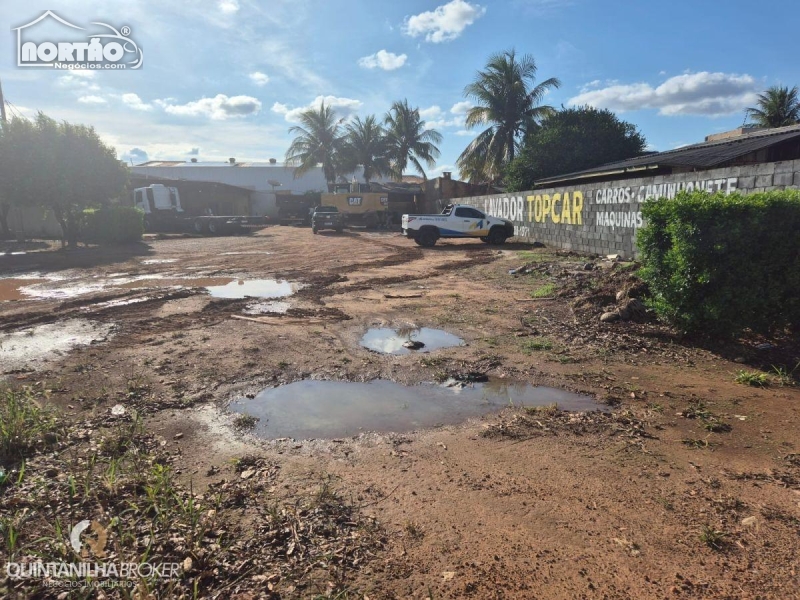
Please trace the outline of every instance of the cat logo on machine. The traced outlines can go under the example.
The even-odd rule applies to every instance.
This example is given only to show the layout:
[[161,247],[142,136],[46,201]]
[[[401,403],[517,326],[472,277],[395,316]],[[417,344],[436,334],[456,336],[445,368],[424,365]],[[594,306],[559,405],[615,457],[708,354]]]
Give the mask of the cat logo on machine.
[[359,196],[355,196],[357,197],[348,197],[348,205],[351,206],[361,206],[363,201],[363,198]]

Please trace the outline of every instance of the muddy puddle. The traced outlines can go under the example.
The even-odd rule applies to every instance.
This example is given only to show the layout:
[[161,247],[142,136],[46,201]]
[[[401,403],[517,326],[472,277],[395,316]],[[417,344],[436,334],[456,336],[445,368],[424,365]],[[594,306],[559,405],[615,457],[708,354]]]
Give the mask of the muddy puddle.
[[26,279],[8,278],[6,279],[0,279],[0,302],[7,301],[16,301],[20,300],[31,299],[32,296],[25,291],[29,286],[46,281],[45,279]]
[[443,348],[464,345],[464,341],[460,338],[443,330],[424,327],[420,328],[386,328],[370,328],[361,339],[360,345],[372,351],[388,354],[403,355],[412,352],[427,352]]
[[299,289],[299,285],[285,280],[263,279],[247,279],[231,277],[183,277],[176,275],[159,273],[135,276],[130,276],[125,273],[116,273],[111,276],[88,279],[67,279],[44,276],[37,278],[0,279],[0,301],[31,299],[50,300],[66,300],[90,294],[123,289],[135,290],[166,289],[201,289],[213,297],[230,299],[261,298],[269,299],[289,296]]
[[253,431],[258,436],[264,438],[322,439],[354,436],[366,432],[407,432],[419,429],[460,423],[469,418],[497,412],[510,406],[543,406],[555,403],[563,410],[576,411],[605,410],[591,398],[557,389],[499,380],[466,385],[428,384],[405,386],[386,380],[377,380],[366,383],[304,380],[283,386],[266,389],[251,399],[239,398],[227,407],[234,413],[250,415],[258,419]]
[[292,295],[297,290],[297,286],[285,280],[259,279],[261,280],[234,280],[224,285],[206,287],[207,292],[213,297],[218,298],[232,299],[255,298],[280,298]]
[[105,341],[111,333],[113,325],[78,319],[70,319],[58,323],[46,324],[7,333],[0,333],[0,373],[6,373],[22,369],[35,369],[77,347],[91,344],[95,342]]
[[248,304],[246,308],[243,312],[250,315],[255,315],[273,313],[286,314],[291,307],[291,303],[279,301],[273,301],[269,302],[261,302]]

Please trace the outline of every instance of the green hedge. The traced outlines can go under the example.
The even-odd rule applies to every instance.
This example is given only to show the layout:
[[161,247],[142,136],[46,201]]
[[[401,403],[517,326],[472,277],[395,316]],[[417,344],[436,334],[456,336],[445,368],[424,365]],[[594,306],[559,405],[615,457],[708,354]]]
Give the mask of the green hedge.
[[788,190],[743,195],[708,194],[704,192],[682,193],[673,200],[662,199],[647,202],[642,208],[646,224],[637,234],[637,245],[641,253],[643,266],[639,273],[649,285],[652,295],[651,304],[660,317],[687,332],[705,333],[732,338],[747,329],[763,334],[789,327],[797,331],[800,326],[800,190]]
[[140,209],[127,206],[112,206],[100,209],[89,209],[84,211],[81,232],[82,240],[89,243],[106,244],[123,244],[141,240],[144,232],[144,214]]

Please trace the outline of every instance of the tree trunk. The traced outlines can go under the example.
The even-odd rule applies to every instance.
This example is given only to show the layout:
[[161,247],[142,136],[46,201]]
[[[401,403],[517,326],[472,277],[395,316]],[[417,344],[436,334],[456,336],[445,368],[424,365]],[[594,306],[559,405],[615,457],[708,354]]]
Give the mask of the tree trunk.
[[69,227],[64,214],[60,206],[54,204],[53,208],[53,212],[54,216],[59,223],[62,229],[62,233],[61,242],[62,249],[66,247],[66,244],[68,236]]
[[8,223],[8,216],[11,207],[10,204],[4,202],[0,204],[0,238],[6,239],[10,239],[11,233]]

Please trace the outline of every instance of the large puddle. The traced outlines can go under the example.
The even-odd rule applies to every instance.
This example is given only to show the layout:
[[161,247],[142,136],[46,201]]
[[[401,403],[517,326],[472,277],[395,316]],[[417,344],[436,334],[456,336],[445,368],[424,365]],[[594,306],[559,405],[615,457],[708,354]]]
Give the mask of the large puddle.
[[364,432],[407,432],[422,428],[459,423],[469,418],[496,412],[510,406],[543,406],[555,403],[563,410],[576,411],[605,410],[591,398],[558,389],[496,380],[463,386],[424,384],[413,386],[405,386],[386,380],[377,380],[367,383],[304,380],[292,384],[264,390],[253,399],[239,398],[229,405],[230,411],[257,417],[254,434],[264,438],[322,439],[354,436]]
[[52,324],[45,324],[8,333],[0,333],[0,373],[7,373],[15,370],[36,368],[49,361],[76,347],[107,339],[112,329],[112,325],[77,319],[72,319]]
[[438,349],[463,345],[464,343],[462,339],[445,331],[426,327],[418,328],[409,327],[396,329],[386,328],[377,328],[369,329],[360,341],[361,346],[373,351],[388,354],[401,355],[413,352],[426,352]]
[[229,277],[184,277],[161,274],[154,274],[139,276],[127,276],[122,272],[103,278],[66,280],[62,278],[40,276],[36,278],[14,278],[0,279],[0,301],[35,299],[66,300],[93,293],[123,289],[203,289],[212,297],[230,299],[259,298],[273,299],[289,296],[299,289],[299,285],[285,280],[263,279],[248,279]]

